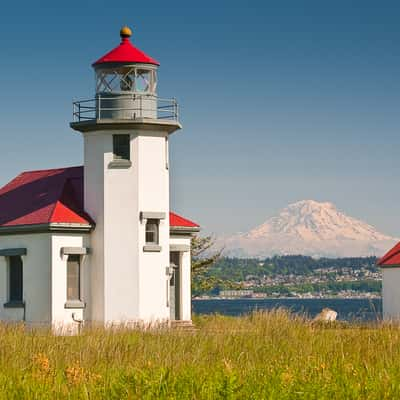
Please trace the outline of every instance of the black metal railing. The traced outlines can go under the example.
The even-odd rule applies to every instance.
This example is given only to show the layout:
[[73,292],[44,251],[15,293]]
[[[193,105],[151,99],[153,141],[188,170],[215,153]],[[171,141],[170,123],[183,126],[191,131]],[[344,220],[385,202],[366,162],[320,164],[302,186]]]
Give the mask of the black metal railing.
[[151,118],[178,121],[178,105],[176,99],[164,99],[153,95],[143,94],[117,95],[107,96],[98,95],[92,99],[73,101],[73,121],[77,122],[93,120],[110,119],[116,119],[133,120],[141,118]]

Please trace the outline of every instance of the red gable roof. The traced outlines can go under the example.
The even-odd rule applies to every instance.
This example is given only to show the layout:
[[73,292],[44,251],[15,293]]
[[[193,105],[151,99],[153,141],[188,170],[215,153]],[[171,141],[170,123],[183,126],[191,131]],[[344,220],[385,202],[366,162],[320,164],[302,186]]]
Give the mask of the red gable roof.
[[132,45],[131,41],[127,37],[123,37],[119,46],[116,47],[92,64],[94,67],[100,64],[109,63],[144,63],[158,65],[160,64],[154,59],[147,55],[142,51]]
[[59,223],[72,223],[89,225],[93,222],[88,215],[83,211],[83,167],[67,168],[25,172],[19,175],[0,190],[0,226],[5,227],[24,225]]
[[400,265],[400,242],[399,242],[380,259],[377,264],[382,267],[398,265]]
[[199,228],[199,225],[174,213],[170,212],[170,226],[173,227],[178,227],[195,228]]
[[[0,227],[14,227],[24,225],[29,225],[59,223],[71,224],[92,225],[94,220],[84,211],[83,198],[83,166],[74,167],[26,172],[22,173],[6,185],[0,189]],[[195,228],[199,225],[176,214],[170,212],[170,225],[174,227]]]

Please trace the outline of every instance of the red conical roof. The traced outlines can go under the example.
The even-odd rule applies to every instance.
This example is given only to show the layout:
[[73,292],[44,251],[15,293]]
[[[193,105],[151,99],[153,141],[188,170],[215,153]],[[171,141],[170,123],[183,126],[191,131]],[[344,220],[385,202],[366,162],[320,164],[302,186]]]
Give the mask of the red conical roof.
[[157,61],[144,53],[144,52],[133,46],[129,38],[131,36],[131,32],[129,28],[125,27],[121,29],[120,35],[122,39],[120,45],[116,47],[112,50],[100,58],[95,62],[91,65],[96,66],[100,64],[111,63],[144,63],[149,64],[160,65]]

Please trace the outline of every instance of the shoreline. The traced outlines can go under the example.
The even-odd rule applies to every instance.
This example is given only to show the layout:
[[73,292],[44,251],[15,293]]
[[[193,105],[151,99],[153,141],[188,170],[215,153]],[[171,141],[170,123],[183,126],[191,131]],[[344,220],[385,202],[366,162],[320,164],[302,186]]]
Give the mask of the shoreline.
[[376,300],[382,300],[382,296],[357,296],[355,297],[308,297],[304,298],[298,297],[259,297],[261,298],[253,297],[239,297],[235,298],[219,297],[195,298],[192,299],[192,301],[217,300],[250,300],[254,301],[261,300],[315,300],[369,300],[367,299]]

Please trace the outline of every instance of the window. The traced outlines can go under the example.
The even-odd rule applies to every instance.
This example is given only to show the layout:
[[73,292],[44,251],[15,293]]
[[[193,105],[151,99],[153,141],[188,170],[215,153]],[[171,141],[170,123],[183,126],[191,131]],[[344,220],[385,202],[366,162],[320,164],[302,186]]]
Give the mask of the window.
[[138,69],[136,72],[136,86],[135,88],[137,92],[148,92],[150,89],[151,75],[151,71],[149,70],[142,70]]
[[157,245],[159,242],[159,220],[155,219],[148,219],[146,223],[146,244],[153,244]]
[[9,259],[9,302],[13,302],[17,303],[23,301],[23,273],[22,266],[23,268],[22,260],[20,256],[10,256]]
[[135,68],[130,66],[115,68],[107,68],[103,67],[96,71],[96,93],[100,94],[103,93],[117,93],[121,91],[125,92],[148,93],[155,93],[157,85],[157,80],[156,71],[152,69]]
[[131,91],[133,86],[134,79],[131,78],[130,75],[124,75],[126,76],[122,76],[120,82],[120,90],[123,91]]
[[69,255],[67,262],[67,301],[81,301],[80,278],[80,255]]
[[145,242],[143,248],[143,252],[161,252],[162,248],[159,243],[160,243],[160,221],[166,218],[166,212],[148,211],[140,211],[140,220],[144,225],[144,236],[143,238]]
[[130,160],[130,135],[113,135],[113,150],[114,160]]

